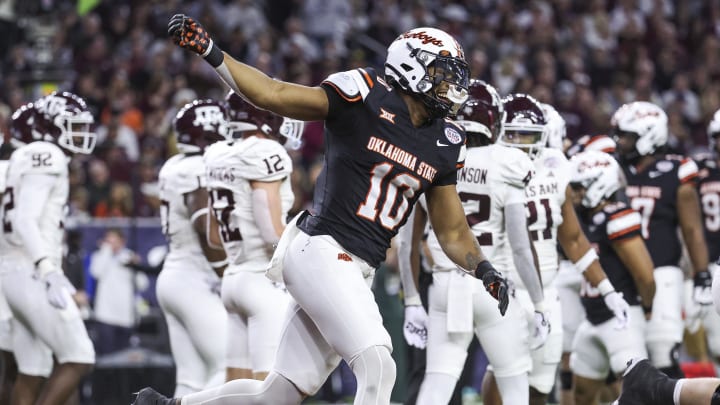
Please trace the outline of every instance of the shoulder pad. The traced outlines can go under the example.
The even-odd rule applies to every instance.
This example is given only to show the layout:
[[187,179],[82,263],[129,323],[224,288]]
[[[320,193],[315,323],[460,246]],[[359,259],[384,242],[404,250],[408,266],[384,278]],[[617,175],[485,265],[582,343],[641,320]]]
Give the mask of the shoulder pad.
[[356,102],[365,99],[375,84],[375,74],[373,69],[367,69],[359,68],[353,70],[334,73],[327,77],[323,82],[333,88],[341,97],[350,102]]
[[280,180],[290,175],[293,167],[292,160],[284,147],[277,142],[273,140],[252,137],[243,141],[244,147],[237,163],[238,169],[240,176],[248,180],[263,181],[273,181]]
[[524,188],[529,182],[535,174],[535,167],[529,156],[524,152],[516,148],[503,146],[498,145],[493,151],[493,157],[495,161],[499,163],[501,176],[504,182],[509,185],[520,188]]
[[605,210],[608,214],[606,229],[607,234],[609,239],[616,239],[629,234],[634,231],[639,231],[641,227],[641,215],[636,211],[623,205],[613,206],[610,210]]
[[166,189],[174,193],[183,194],[189,193],[199,188],[204,188],[206,185],[206,179],[205,168],[201,155],[187,157],[182,155],[176,155],[167,161],[160,171],[159,177],[161,182]]
[[68,158],[58,146],[52,143],[46,142],[32,142],[18,149],[12,154],[11,159],[12,165],[21,169],[17,171],[23,174],[37,174],[60,175],[68,172]]
[[697,177],[699,170],[697,165],[692,159],[688,158],[684,158],[680,162],[678,170],[678,178],[682,184],[683,183],[690,181]]

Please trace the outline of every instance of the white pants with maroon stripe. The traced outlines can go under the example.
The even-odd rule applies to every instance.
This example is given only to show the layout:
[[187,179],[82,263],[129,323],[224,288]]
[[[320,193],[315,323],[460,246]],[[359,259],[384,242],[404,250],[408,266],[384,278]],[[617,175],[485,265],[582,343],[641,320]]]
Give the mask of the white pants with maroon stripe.
[[296,301],[289,308],[273,370],[289,380],[304,394],[315,394],[342,358],[349,363],[362,352],[374,346],[385,346],[392,350],[391,339],[382,322],[382,318],[370,287],[375,269],[358,257],[346,251],[331,237],[326,235],[312,236],[299,232],[288,248],[284,262],[283,275],[287,289]]

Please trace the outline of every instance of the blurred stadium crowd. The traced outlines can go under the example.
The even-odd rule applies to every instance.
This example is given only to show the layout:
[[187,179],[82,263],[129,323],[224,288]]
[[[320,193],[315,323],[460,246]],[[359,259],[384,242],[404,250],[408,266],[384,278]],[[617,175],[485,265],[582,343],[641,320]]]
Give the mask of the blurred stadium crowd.
[[[5,55],[0,66],[0,129],[6,134],[7,119],[17,107],[57,88],[73,91],[85,99],[96,117],[99,144],[92,157],[76,157],[71,166],[70,216],[79,221],[93,217],[152,217],[158,215],[157,176],[161,164],[175,152],[171,134],[172,120],[180,106],[197,97],[220,98],[225,94],[211,67],[198,58],[173,46],[167,37],[165,25],[172,12],[182,11],[200,18],[226,52],[280,79],[314,86],[330,73],[360,66],[382,66],[386,46],[400,33],[414,26],[434,26],[453,34],[465,48],[473,76],[494,84],[503,95],[515,92],[527,93],[555,106],[566,120],[569,139],[608,131],[610,114],[626,101],[649,100],[663,107],[669,116],[671,148],[688,155],[707,145],[704,129],[713,112],[720,108],[720,2],[697,0],[465,0],[312,0],[94,1],[44,0],[40,1],[4,1],[0,6],[0,53]],[[301,148],[291,153],[296,165],[293,181],[296,201],[292,214],[309,202],[323,147],[321,123],[308,123]]]

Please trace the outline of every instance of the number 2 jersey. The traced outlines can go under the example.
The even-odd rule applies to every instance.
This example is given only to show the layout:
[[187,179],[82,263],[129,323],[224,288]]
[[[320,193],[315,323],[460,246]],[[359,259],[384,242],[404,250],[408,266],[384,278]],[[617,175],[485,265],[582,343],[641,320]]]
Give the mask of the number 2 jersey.
[[[533,161],[535,170],[535,174],[525,189],[527,214],[527,222],[531,240],[536,251],[540,268],[542,283],[544,287],[551,286],[558,270],[557,231],[563,221],[562,214],[562,207],[565,201],[567,187],[570,180],[570,170],[568,160],[560,150],[545,147],[540,154]],[[509,276],[516,286],[524,289],[524,285],[517,272],[510,266]],[[503,255],[508,263],[511,263],[512,253],[508,245],[503,247]]]
[[456,169],[463,166],[465,150],[465,133],[459,125],[448,119],[435,119],[418,128],[413,126],[408,108],[397,90],[388,85],[371,67],[332,74],[321,85],[328,95],[329,109],[325,122],[325,148],[324,165],[317,182],[310,214],[297,226],[309,235],[330,235],[345,249],[376,267],[383,261],[391,239],[406,220],[410,210],[422,193],[431,187],[456,184]]
[[[507,272],[513,266],[512,257],[500,254],[507,243],[505,223],[504,207],[513,203],[524,204],[523,196],[513,201],[510,194],[511,188],[518,188],[523,190],[532,177],[534,167],[528,155],[518,149],[495,144],[487,146],[468,149],[465,166],[457,172],[457,188],[466,216],[468,223],[482,248],[484,254],[497,270]],[[456,268],[455,264],[444,254],[435,234],[430,232],[428,242],[436,270],[447,270]]]
[[[6,177],[6,185],[2,203],[3,231],[8,248],[4,254],[15,259],[23,258],[32,262],[46,256],[59,265],[61,262],[64,231],[63,224],[69,191],[68,168],[68,159],[64,152],[56,145],[50,142],[38,141],[23,146],[14,151],[9,161]],[[40,253],[41,257],[33,257],[27,247],[23,243],[17,231],[18,196],[22,193],[29,191],[23,188],[32,186],[25,181],[27,175],[49,175],[55,178],[54,183],[43,206],[42,214],[38,220],[39,234],[40,240],[34,241],[33,250]]]
[[[612,244],[634,237],[641,236],[641,217],[639,213],[628,207],[625,203],[618,202],[607,205],[600,211],[592,215],[582,210],[578,210],[578,219],[588,239],[593,245],[597,251],[601,265],[616,291],[621,292],[629,305],[640,305],[637,287],[630,272],[615,251]],[[597,289],[593,288],[583,279],[583,286],[581,290],[581,300],[586,312],[588,321],[595,325],[600,324],[613,318],[614,314],[606,305],[603,298]]]
[[213,272],[205,257],[196,232],[191,221],[192,213],[187,202],[188,195],[206,186],[205,168],[201,154],[195,153],[193,154],[177,154],[168,159],[161,169],[159,175],[161,207],[160,211],[162,227],[169,244],[169,250],[165,260],[164,268]]
[[640,213],[642,218],[642,234],[655,267],[668,266],[678,266],[682,252],[681,243],[677,231],[679,223],[677,208],[677,190],[681,185],[695,180],[698,173],[698,168],[695,162],[688,158],[677,158],[673,156],[659,158],[647,168],[639,173],[633,166],[624,169],[627,181],[626,193],[632,208]]
[[206,149],[204,156],[207,172],[208,186],[213,212],[219,224],[221,237],[230,265],[226,272],[245,271],[265,271],[272,254],[270,247],[261,236],[261,232],[254,218],[251,181],[268,182],[281,181],[280,190],[282,223],[286,222],[287,214],[294,201],[294,196],[291,186],[292,160],[283,146],[276,141],[252,136],[244,139],[215,143]]
[[698,161],[699,170],[698,181],[698,189],[701,206],[705,236],[710,261],[715,263],[720,257],[720,171],[717,160],[714,157],[710,156]]

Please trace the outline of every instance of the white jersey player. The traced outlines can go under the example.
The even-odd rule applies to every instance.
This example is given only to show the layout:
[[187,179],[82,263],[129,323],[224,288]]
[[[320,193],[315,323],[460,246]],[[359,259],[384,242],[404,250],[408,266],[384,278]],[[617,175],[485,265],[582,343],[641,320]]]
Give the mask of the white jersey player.
[[[11,156],[3,201],[3,230],[8,247],[3,258],[2,287],[13,316],[13,345],[19,371],[15,389],[23,403],[64,403],[82,378],[90,370],[95,359],[95,353],[77,306],[70,295],[76,291],[65,276],[61,267],[62,257],[63,224],[68,194],[68,153],[90,153],[95,147],[95,134],[88,131],[93,119],[82,99],[72,93],[62,92],[49,94],[34,103],[33,119],[27,129],[41,139],[16,149]],[[42,391],[42,379],[49,376],[53,368],[51,352],[57,360],[58,365]]]
[[[606,302],[622,325],[627,322],[627,304],[616,291],[600,266],[595,252],[580,228],[571,200],[569,187],[570,169],[568,161],[560,150],[545,147],[547,143],[546,119],[537,101],[531,97],[523,94],[515,94],[503,99],[506,115],[505,130],[497,143],[525,150],[534,161],[535,175],[526,188],[526,198],[528,227],[538,259],[546,305],[545,310],[549,312],[551,325],[562,325],[558,296],[553,281],[558,271],[558,241],[578,272],[583,274],[591,285],[600,289]],[[555,383],[556,371],[562,355],[562,327],[553,328],[544,346],[531,351],[533,367],[529,376],[531,403],[546,403],[548,395]],[[529,318],[534,312],[530,297],[512,267],[500,267],[516,285],[516,298],[524,308]],[[491,382],[494,377],[493,372],[487,372],[483,392],[486,403],[495,404]],[[504,256],[509,257],[512,253],[508,247],[504,247]],[[499,267],[508,261],[499,261]]]
[[212,145],[205,153],[211,208],[218,223],[222,242],[228,257],[229,264],[223,277],[222,298],[229,315],[229,325],[227,339],[227,380],[243,378],[263,379],[271,369],[279,342],[289,297],[282,285],[274,283],[264,275],[272,254],[272,246],[277,243],[285,226],[287,213],[295,199],[290,184],[292,161],[282,144],[288,138],[299,139],[303,126],[302,122],[283,118],[270,112],[256,108],[231,91],[226,98],[234,139]]
[[226,111],[223,105],[212,100],[196,100],[184,106],[178,113],[174,121],[174,127],[179,153],[165,163],[159,173],[162,227],[169,243],[169,249],[157,282],[158,299],[167,321],[172,353],[176,364],[176,384],[175,395],[180,396],[222,384],[224,380],[225,358],[224,337],[227,330],[227,316],[218,293],[220,282],[219,276],[226,264],[225,255],[222,249],[213,249],[209,244],[212,231],[207,229],[207,199],[205,168],[202,153],[207,145],[225,139],[227,130]]
[[[431,231],[427,240],[433,262],[433,282],[429,290],[429,318],[427,328],[427,367],[417,400],[417,404],[445,404],[450,400],[465,363],[468,346],[475,332],[496,373],[503,403],[529,403],[528,390],[517,387],[528,387],[528,374],[530,370],[528,320],[518,304],[512,302],[504,317],[492,309],[498,304],[484,290],[481,282],[458,270],[456,266],[443,252],[436,235]],[[469,88],[470,98],[457,115],[458,122],[466,130],[468,149],[465,165],[457,174],[457,189],[465,210],[467,221],[487,256],[499,268],[513,263],[500,264],[501,257],[498,253],[504,245],[512,245],[514,262],[533,294],[537,316],[533,322],[533,347],[542,345],[550,329],[544,313],[542,288],[533,259],[532,246],[528,236],[524,205],[525,197],[524,190],[534,171],[533,164],[525,153],[516,149],[492,144],[502,130],[503,110],[501,100],[494,88],[481,81],[472,81]],[[406,298],[406,334],[410,331],[410,340],[424,326],[415,312],[422,311],[422,306],[410,305]],[[416,208],[414,223],[405,228],[416,226],[410,246],[417,247],[420,235],[424,227],[426,212]],[[410,280],[405,290],[412,298],[414,281]],[[400,268],[404,274],[408,274],[408,268]],[[413,251],[399,253],[407,255]]]
[[[17,365],[13,354],[12,343],[12,313],[8,305],[0,284],[0,354],[3,367],[2,380],[0,380],[0,403],[9,403],[13,383],[16,378]],[[3,134],[0,132],[0,202],[3,201],[2,196],[5,191],[6,175],[9,164],[9,158],[13,148],[8,144],[3,143]],[[4,266],[2,257],[9,247],[4,241],[4,234],[0,231],[0,273],[4,272]],[[0,213],[3,211],[0,206]]]

